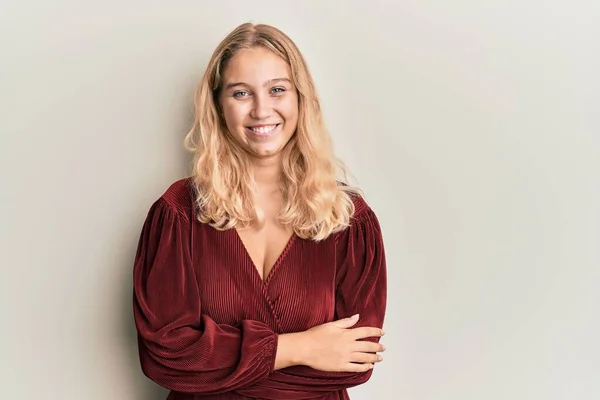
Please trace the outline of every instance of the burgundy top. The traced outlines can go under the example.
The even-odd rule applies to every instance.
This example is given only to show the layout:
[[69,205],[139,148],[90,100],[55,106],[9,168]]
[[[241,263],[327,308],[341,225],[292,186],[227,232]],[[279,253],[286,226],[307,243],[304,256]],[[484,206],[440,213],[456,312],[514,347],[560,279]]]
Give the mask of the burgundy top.
[[294,234],[264,282],[261,278],[235,229],[219,231],[196,220],[193,190],[188,178],[173,184],[152,206],[143,227],[134,265],[134,316],[138,334],[139,356],[144,374],[160,385],[171,390],[167,400],[217,399],[223,400],[246,399],[282,400],[317,399],[349,399],[346,389],[366,382],[373,371],[357,373],[325,372],[300,365],[274,371],[278,334],[302,331],[321,324],[360,313],[360,320],[355,326],[383,326],[386,305],[386,263],[380,226],[372,209],[359,196],[355,198],[356,211],[350,227],[320,242],[304,240]]

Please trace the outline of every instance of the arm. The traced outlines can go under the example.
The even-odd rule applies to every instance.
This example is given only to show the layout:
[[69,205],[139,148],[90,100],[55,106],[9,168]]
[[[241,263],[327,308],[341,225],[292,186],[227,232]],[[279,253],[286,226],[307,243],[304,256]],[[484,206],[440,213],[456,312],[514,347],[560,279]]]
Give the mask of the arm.
[[256,321],[246,320],[236,327],[217,323],[201,313],[200,298],[194,272],[191,267],[190,236],[190,223],[186,214],[177,210],[161,198],[153,205],[144,224],[134,264],[134,317],[138,335],[138,343],[141,366],[144,374],[160,385],[173,391],[201,394],[221,393],[235,390],[264,381],[273,370],[278,336],[266,325]]
[[[336,318],[344,318],[359,313],[361,320],[353,327],[369,326],[382,328],[386,309],[387,289],[386,262],[382,236],[379,223],[371,208],[365,208],[358,214],[350,227],[339,235],[337,242],[338,265],[336,303]],[[256,386],[263,388],[295,390],[303,392],[328,392],[352,387],[366,382],[372,374],[372,370],[357,373],[341,372],[324,372],[301,365],[297,365],[274,371],[267,380]],[[377,342],[380,338],[369,338],[368,340]]]

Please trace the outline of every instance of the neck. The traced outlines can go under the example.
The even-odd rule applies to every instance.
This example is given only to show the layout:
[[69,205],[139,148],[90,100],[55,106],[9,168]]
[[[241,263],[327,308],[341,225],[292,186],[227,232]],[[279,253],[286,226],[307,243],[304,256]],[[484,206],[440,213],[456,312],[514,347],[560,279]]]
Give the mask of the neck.
[[272,157],[268,158],[255,159],[253,162],[254,172],[254,179],[258,188],[261,189],[268,189],[279,188],[281,181],[281,162],[279,157]]

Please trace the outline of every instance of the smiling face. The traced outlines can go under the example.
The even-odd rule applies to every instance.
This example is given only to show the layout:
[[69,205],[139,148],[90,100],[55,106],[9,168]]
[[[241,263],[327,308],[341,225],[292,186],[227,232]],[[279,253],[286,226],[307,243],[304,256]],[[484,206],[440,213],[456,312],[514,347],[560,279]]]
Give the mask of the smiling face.
[[223,73],[222,88],[219,99],[224,118],[228,129],[242,148],[255,158],[268,158],[279,155],[296,131],[298,120],[298,96],[291,78],[291,69],[285,60],[263,47],[254,47],[241,50],[230,59]]

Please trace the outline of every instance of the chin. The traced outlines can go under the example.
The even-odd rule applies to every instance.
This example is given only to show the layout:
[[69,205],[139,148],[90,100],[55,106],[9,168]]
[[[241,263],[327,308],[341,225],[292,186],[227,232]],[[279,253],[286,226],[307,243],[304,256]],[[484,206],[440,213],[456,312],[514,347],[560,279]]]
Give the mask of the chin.
[[289,136],[286,141],[281,132],[269,137],[263,137],[258,139],[254,137],[247,137],[243,145],[252,156],[260,158],[266,158],[275,156],[280,154],[291,138]]
[[272,148],[258,148],[254,147],[251,152],[255,157],[262,158],[267,158],[279,155],[281,153],[282,147]]

